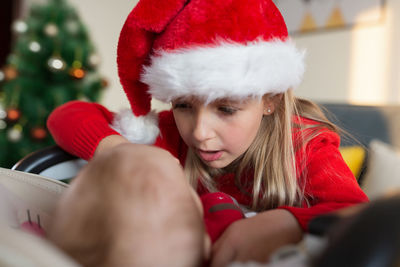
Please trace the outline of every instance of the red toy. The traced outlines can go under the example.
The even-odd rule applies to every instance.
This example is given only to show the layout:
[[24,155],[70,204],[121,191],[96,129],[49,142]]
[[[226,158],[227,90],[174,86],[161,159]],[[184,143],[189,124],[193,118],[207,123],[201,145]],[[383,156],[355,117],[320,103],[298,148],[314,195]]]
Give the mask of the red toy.
[[220,192],[215,192],[213,193],[208,193],[201,196],[200,198],[203,205],[204,215],[204,220],[207,231],[211,239],[213,244],[218,238],[231,223],[245,217],[239,206],[235,202],[232,197],[224,193]]

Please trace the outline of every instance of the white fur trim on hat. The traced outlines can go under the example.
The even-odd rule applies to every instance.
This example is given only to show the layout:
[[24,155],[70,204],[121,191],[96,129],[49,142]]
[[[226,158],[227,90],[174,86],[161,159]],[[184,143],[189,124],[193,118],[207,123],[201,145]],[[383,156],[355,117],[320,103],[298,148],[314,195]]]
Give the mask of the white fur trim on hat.
[[221,98],[231,97],[236,98],[245,98],[251,96],[261,96],[267,93],[277,94],[298,86],[302,80],[304,72],[304,52],[299,51],[292,41],[275,40],[270,42],[264,41],[257,41],[245,44],[237,43],[221,42],[213,46],[200,46],[170,51],[159,51],[152,57],[151,65],[145,68],[140,80],[149,85],[149,92],[155,98],[167,102],[179,97],[192,95],[203,98],[209,102]]
[[144,116],[136,117],[129,108],[125,110],[123,110],[116,115],[112,124],[111,127],[118,132],[123,136],[133,143],[142,144],[154,144],[160,132],[158,125],[158,117],[155,112],[151,112]]

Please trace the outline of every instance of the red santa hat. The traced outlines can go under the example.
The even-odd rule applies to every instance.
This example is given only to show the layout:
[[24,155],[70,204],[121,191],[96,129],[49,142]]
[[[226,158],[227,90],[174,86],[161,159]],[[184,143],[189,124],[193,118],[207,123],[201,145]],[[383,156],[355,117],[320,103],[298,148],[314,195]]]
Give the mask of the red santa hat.
[[[261,96],[268,93],[277,94],[300,85],[304,71],[304,53],[298,50],[288,36],[286,25],[278,9],[271,0],[141,0],[128,16],[120,35],[117,60],[120,79],[129,100],[133,114],[117,116],[114,126],[120,133],[139,139],[132,142],[153,143],[158,133],[156,116],[151,111],[151,97],[167,102],[179,97],[188,96],[197,96],[208,102],[221,98],[233,98],[237,99]],[[138,135],[149,139],[144,141]]]

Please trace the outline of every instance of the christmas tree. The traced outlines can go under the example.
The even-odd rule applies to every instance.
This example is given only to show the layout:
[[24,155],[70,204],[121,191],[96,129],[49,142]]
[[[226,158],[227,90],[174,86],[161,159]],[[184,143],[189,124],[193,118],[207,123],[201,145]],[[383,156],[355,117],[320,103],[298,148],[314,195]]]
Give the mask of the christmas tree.
[[31,5],[27,18],[13,22],[13,30],[16,37],[12,46],[12,51],[7,60],[7,64],[0,70],[0,167],[10,168],[20,159],[30,153],[54,143],[46,127],[46,121],[51,111],[58,106],[68,101],[76,99],[83,99],[89,101],[97,101],[106,83],[96,71],[99,63],[99,57],[89,39],[87,30],[81,22],[75,9],[68,4],[66,0],[49,0],[44,4]]

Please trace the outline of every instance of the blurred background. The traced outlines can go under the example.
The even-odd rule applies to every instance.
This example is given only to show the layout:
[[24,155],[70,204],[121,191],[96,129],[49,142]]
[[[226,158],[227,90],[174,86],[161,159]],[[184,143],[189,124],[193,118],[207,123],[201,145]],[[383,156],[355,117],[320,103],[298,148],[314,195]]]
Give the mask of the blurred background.
[[[292,35],[297,45],[307,51],[307,69],[304,81],[297,91],[298,96],[309,98],[313,100],[327,102],[346,102],[362,104],[400,104],[400,15],[400,0],[385,0],[378,8],[382,8],[382,16],[374,22],[357,24],[305,33],[297,33]],[[120,30],[126,17],[137,1],[133,0],[120,0],[116,1],[102,0],[69,0],[68,2],[77,9],[83,22],[87,26],[92,41],[97,48],[102,60],[98,71],[107,77],[109,84],[100,101],[113,110],[129,105],[120,87],[116,69],[116,47]],[[6,2],[11,2],[21,10],[13,12],[23,17],[32,3],[47,2],[44,0],[2,0],[2,6]],[[301,12],[295,2],[313,2],[313,1],[288,0],[289,4],[294,6]],[[314,2],[332,2],[345,2],[347,1],[321,0],[314,0]],[[365,9],[364,13],[376,12],[376,10]],[[19,6],[14,4],[20,2]],[[355,2],[350,0],[346,2]]]
[[[400,15],[400,0],[275,0],[277,5],[285,17],[292,37],[299,48],[305,50],[307,70],[302,85],[294,91],[296,95],[322,103],[342,103],[362,105],[400,105]],[[30,36],[37,41],[54,38],[60,32],[67,38],[52,48],[51,62],[46,58],[46,68],[53,74],[68,67],[69,77],[65,76],[64,84],[69,79],[76,84],[76,98],[100,102],[113,111],[117,111],[129,105],[118,79],[116,61],[116,52],[119,33],[128,14],[136,4],[137,0],[120,0],[116,1],[100,0],[2,0],[0,7],[1,32],[0,61],[0,84],[0,123],[0,145],[3,151],[10,142],[16,144],[25,137],[23,128],[30,126],[26,122],[30,119],[20,119],[29,112],[16,105],[11,105],[11,100],[5,101],[5,94],[15,94],[16,89],[5,90],[4,84],[23,76],[23,72],[17,72],[18,64],[13,64],[16,55],[21,55],[21,40],[24,35],[24,24],[29,28],[36,27],[46,34],[41,38],[38,34]],[[33,6],[47,6],[43,12],[63,13],[63,11],[51,11],[62,7],[73,15],[65,18],[68,23],[65,33],[62,19],[50,24],[48,20],[32,26],[28,18],[36,16],[42,18],[39,11],[32,12]],[[75,42],[74,55],[69,59],[57,51],[74,40],[68,33],[85,38]],[[34,144],[45,145],[42,141],[49,137],[43,123],[38,128],[42,129],[33,136],[31,128],[29,138]],[[153,101],[153,108],[157,110],[168,109],[168,105]],[[7,112],[11,106],[16,109],[17,117],[12,121]],[[83,81],[92,76],[92,82],[96,82],[96,86],[92,85],[90,91]],[[38,46],[32,46],[32,39],[28,39],[26,44],[32,52]],[[28,149],[21,152],[26,155]],[[46,144],[53,142],[50,138]],[[1,96],[4,102],[1,107]],[[10,151],[16,151],[13,146]],[[84,47],[83,51],[77,47]],[[91,64],[85,66],[86,61]],[[90,72],[97,74],[91,76]]]

